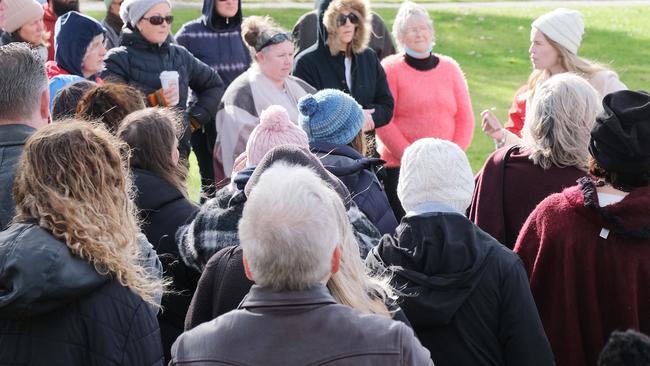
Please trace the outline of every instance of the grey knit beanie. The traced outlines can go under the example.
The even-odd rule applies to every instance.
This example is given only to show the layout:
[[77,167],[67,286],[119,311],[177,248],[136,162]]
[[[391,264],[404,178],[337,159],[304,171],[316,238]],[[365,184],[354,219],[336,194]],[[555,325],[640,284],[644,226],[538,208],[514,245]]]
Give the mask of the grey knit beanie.
[[128,23],[133,27],[138,23],[142,17],[144,17],[145,13],[154,6],[160,3],[164,3],[168,4],[171,9],[172,5],[169,0],[125,0],[122,4],[120,10],[120,16],[123,22]]
[[474,178],[466,154],[454,143],[444,140],[433,138],[425,138],[416,141],[406,149],[402,157],[398,182],[397,194],[405,210],[410,211],[420,204],[427,202],[434,202],[446,204],[463,214],[471,203],[474,187]]

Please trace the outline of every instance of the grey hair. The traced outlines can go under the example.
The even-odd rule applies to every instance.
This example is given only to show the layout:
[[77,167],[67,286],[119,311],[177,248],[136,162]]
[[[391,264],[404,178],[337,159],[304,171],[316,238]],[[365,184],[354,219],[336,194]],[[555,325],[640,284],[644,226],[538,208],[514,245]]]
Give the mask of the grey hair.
[[39,109],[41,94],[47,87],[48,80],[43,63],[37,52],[31,48],[26,43],[19,42],[0,46],[0,120],[21,120],[32,114]]
[[530,153],[530,159],[536,164],[548,170],[552,165],[562,168],[572,166],[586,171],[588,167],[589,157],[588,147],[590,138],[590,132],[597,116],[602,110],[598,93],[584,78],[572,73],[563,73],[554,76],[541,84],[536,91],[526,115],[523,131],[524,144]]
[[289,165],[279,161],[264,172],[246,202],[239,225],[239,233],[241,245],[256,284],[278,291],[300,291],[312,286],[328,275],[331,268],[331,260],[334,249],[341,244],[347,219],[342,201],[336,193],[332,190],[309,168]]
[[431,29],[433,41],[435,42],[435,31],[433,25],[433,21],[425,8],[411,1],[405,1],[401,5],[395,18],[392,31],[393,37],[397,43],[399,49],[403,50],[404,46],[402,42],[403,37],[406,33],[406,30],[410,21],[415,18],[418,18],[425,21]]

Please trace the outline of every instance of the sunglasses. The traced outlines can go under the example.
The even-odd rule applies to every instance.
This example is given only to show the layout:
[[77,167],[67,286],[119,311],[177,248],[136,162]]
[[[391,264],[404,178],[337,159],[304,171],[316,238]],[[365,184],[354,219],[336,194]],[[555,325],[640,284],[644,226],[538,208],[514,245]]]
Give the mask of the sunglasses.
[[171,24],[174,20],[174,16],[173,15],[169,15],[164,17],[159,15],[155,15],[148,18],[141,18],[144,20],[148,21],[150,24],[155,25],[160,25],[164,23],[165,22],[167,22],[167,24]]
[[358,24],[359,22],[359,18],[356,14],[352,13],[350,13],[346,15],[344,14],[339,14],[338,18],[337,19],[337,26],[340,27],[346,24],[348,20],[353,24]]
[[259,46],[260,47],[255,47],[256,52],[260,52],[263,49],[271,45],[278,44],[287,41],[291,41],[291,38],[289,34],[285,33],[277,33]]

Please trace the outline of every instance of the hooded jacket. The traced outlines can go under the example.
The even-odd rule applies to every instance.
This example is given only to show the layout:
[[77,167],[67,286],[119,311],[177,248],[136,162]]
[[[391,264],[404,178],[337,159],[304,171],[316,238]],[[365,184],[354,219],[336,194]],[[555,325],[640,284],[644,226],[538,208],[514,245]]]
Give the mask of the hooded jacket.
[[0,232],[0,338],[0,364],[27,365],[163,365],[163,356],[158,325],[153,311],[142,299],[115,280],[98,274],[93,265],[73,255],[65,244],[34,223],[22,223],[10,226],[6,231]]
[[249,68],[251,61],[250,53],[243,41],[241,34],[241,25],[243,18],[241,6],[241,0],[238,3],[238,10],[235,16],[231,18],[225,18],[219,15],[215,8],[215,0],[204,0],[201,17],[184,24],[176,34],[176,42],[185,47],[197,58],[215,70],[223,81],[226,87],[238,76]]
[[409,212],[402,220],[395,237],[384,236],[379,245],[368,255],[367,262],[372,269],[386,270],[394,266],[394,287],[402,290],[401,305],[423,345],[429,349],[435,365],[553,365],[553,357],[535,306],[521,261],[516,255],[474,225],[462,215],[439,203],[417,212]]
[[539,204],[528,218],[522,229],[514,249],[521,257],[528,273],[531,288],[547,335],[556,355],[558,366],[568,365],[575,366],[596,365],[599,354],[612,331],[619,329],[634,329],[650,334],[650,286],[650,186],[634,189],[622,201],[600,208],[595,186],[589,177],[580,178],[580,184],[548,197]]
[[[318,42],[297,56],[294,66],[293,75],[305,81],[318,90],[329,88],[341,90],[349,94],[365,109],[376,109],[372,115],[376,128],[386,125],[392,117],[394,105],[394,101],[387,82],[386,75],[375,52],[367,47],[370,31],[369,22],[364,22],[368,14],[361,14],[361,19],[358,24],[352,43],[351,90],[347,85],[345,75],[345,55],[340,53],[333,56],[327,43],[328,34],[323,22],[324,14],[330,4],[331,0],[322,0],[318,5]],[[361,4],[361,0],[346,0],[353,8],[368,10],[366,5]]]
[[135,200],[136,205],[140,211],[140,217],[142,221],[142,229],[148,240],[154,247],[161,260],[165,275],[172,278],[171,292],[164,295],[161,304],[164,310],[158,314],[162,340],[166,361],[170,359],[170,353],[171,346],[175,340],[183,331],[183,326],[186,314],[200,274],[201,273],[185,265],[180,259],[178,246],[175,237],[177,229],[198,212],[198,207],[188,200],[175,188],[158,176],[148,171],[140,169],[133,169],[134,182],[137,189]]
[[353,200],[359,208],[370,220],[382,234],[394,234],[397,222],[383,187],[374,172],[383,164],[383,160],[376,158],[366,158],[350,146],[333,144],[321,141],[310,142],[310,148],[313,153],[320,157],[325,168],[341,180],[349,190]]

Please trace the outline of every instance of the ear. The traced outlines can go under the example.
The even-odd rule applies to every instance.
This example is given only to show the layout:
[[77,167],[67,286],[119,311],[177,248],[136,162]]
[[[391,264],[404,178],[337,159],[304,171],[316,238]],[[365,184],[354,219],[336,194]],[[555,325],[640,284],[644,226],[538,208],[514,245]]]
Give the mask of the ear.
[[49,101],[50,97],[49,92],[49,88],[46,87],[41,94],[40,100],[39,115],[44,121],[47,121],[43,124],[45,125],[49,119]]
[[254,279],[251,271],[250,270],[248,262],[246,257],[244,256],[242,256],[243,264],[246,276],[249,280],[254,282]]
[[256,58],[258,61],[262,61],[263,62],[265,56],[264,52],[261,51],[256,53]]
[[341,245],[337,245],[335,249],[334,250],[331,261],[331,275],[333,275],[339,271],[342,253]]

